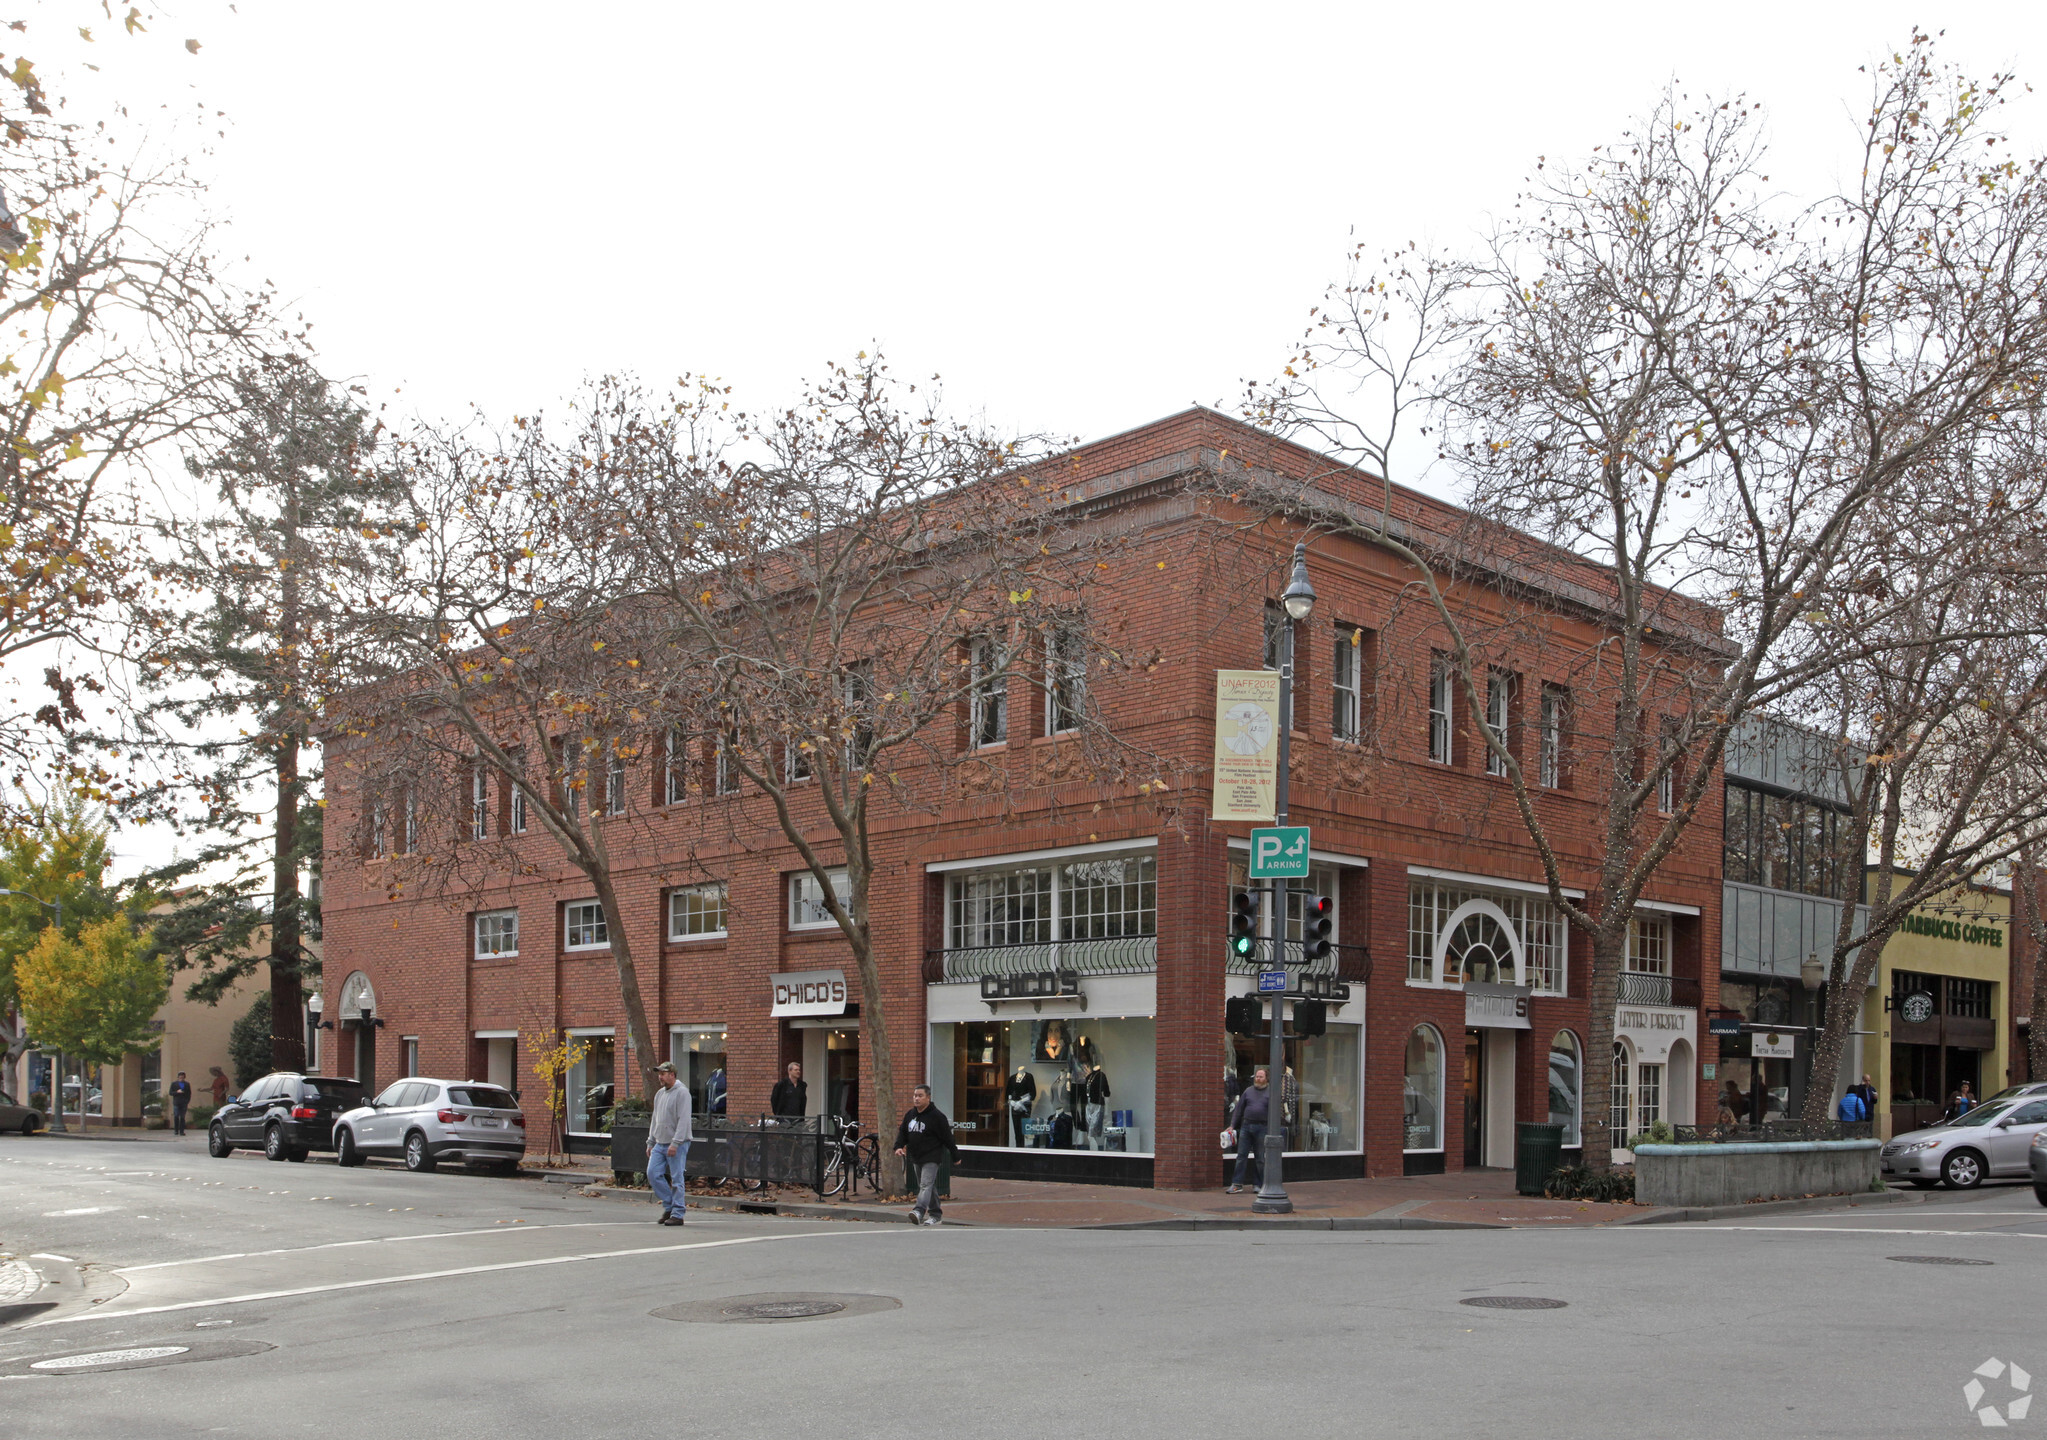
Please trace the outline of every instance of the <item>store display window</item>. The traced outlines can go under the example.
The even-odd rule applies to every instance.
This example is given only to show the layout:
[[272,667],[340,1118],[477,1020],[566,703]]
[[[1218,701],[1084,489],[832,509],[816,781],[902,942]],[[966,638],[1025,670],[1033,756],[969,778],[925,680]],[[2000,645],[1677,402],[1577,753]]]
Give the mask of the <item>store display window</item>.
[[1565,1030],[1557,1033],[1552,1042],[1548,1059],[1549,1122],[1563,1127],[1563,1144],[1567,1149],[1581,1146],[1582,1067],[1580,1046],[1572,1032]]
[[679,1078],[690,1092],[693,1113],[700,1116],[726,1113],[727,1076],[726,1071],[726,1027],[721,1023],[672,1026],[669,1060],[676,1065]]
[[[1287,1152],[1356,1152],[1362,1149],[1360,1109],[1361,1081],[1361,1026],[1330,1023],[1325,1034],[1305,1040],[1291,1036],[1282,1041],[1287,1078],[1285,1089]],[[1238,1093],[1249,1083],[1256,1069],[1270,1066],[1270,1045],[1265,1037],[1226,1036],[1222,1121],[1226,1125]]]
[[1441,1037],[1432,1026],[1422,1025],[1412,1030],[1406,1049],[1404,1088],[1404,1147],[1406,1151],[1442,1151],[1444,1147],[1442,1106],[1443,1086],[1443,1047]]
[[959,1144],[978,1148],[1015,1148],[1150,1154],[1155,1135],[1156,1024],[1150,1016],[1105,1018],[1039,1015],[1022,1018],[932,1025],[931,1080],[934,1101],[951,1118]]

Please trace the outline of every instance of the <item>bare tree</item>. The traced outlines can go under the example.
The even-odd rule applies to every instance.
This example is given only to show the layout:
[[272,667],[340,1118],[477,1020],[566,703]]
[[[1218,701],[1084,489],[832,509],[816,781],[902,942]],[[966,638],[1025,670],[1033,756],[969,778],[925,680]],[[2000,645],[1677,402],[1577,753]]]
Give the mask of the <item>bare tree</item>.
[[[1558,906],[1592,946],[1590,1055],[1606,1054],[1635,903],[1709,797],[1730,732],[1752,710],[1784,700],[1844,661],[1895,644],[1889,619],[1919,610],[1953,573],[1891,574],[1881,598],[1857,611],[1863,634],[1827,622],[1838,596],[1872,591],[1871,572],[1921,520],[1920,478],[2022,448],[2047,350],[2047,191],[2039,163],[2010,160],[1989,125],[2003,82],[1975,87],[1936,66],[1926,37],[1874,70],[1857,189],[1787,212],[1766,191],[1758,112],[1740,101],[1692,107],[1673,91],[1635,131],[1575,169],[1547,166],[1481,255],[1461,265],[1406,262],[1385,279],[1340,287],[1280,385],[1253,390],[1248,413],[1282,433],[1310,436],[1349,461],[1347,472],[1284,483],[1248,474],[1227,481],[1256,507],[1381,544],[1416,566],[1438,611],[1474,732],[1506,779]],[[1458,609],[1441,577],[1476,579],[1521,607],[1577,612],[1608,634],[1578,709],[1579,776],[1598,796],[1596,879],[1581,901],[1564,891],[1561,844],[1521,760],[1486,718],[1488,610]],[[1385,474],[1390,420],[1344,430],[1331,417],[1356,414],[1359,381],[1387,414],[1419,406],[1446,428],[1445,457],[1466,482],[1478,522],[1459,535],[1427,534],[1397,512]],[[1607,1095],[1591,1086],[1584,1129],[1588,1163],[1608,1163]],[[1993,554],[2012,523],[2009,509],[1944,534]]]

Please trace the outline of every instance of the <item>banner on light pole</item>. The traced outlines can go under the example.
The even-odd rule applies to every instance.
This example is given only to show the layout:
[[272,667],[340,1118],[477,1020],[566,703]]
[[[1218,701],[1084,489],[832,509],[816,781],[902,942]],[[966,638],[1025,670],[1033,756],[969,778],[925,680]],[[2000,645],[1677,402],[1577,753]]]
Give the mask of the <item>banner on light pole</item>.
[[1218,670],[1217,675],[1216,722],[1211,818],[1271,822],[1276,818],[1277,752],[1281,678],[1277,672],[1262,670]]

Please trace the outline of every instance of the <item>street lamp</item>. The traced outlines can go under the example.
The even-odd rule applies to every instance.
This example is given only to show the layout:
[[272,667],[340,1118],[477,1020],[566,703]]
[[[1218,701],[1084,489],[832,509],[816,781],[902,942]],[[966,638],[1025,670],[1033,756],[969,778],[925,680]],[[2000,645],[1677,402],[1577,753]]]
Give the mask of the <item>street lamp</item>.
[[[53,1133],[68,1133],[64,1118],[63,1087],[63,1054],[56,1051],[52,1087],[52,1122],[50,1127]],[[49,901],[28,893],[0,888],[0,896],[14,896],[30,899],[52,913],[54,925],[61,931],[63,920],[62,901]],[[81,1116],[83,1120],[85,1101],[83,1071],[81,1074]],[[0,216],[4,216],[9,225],[13,217],[5,215],[5,200],[0,198]]]
[[[1295,544],[1291,574],[1280,601],[1285,616],[1280,653],[1279,734],[1275,796],[1275,825],[1286,826],[1289,818],[1290,736],[1293,725],[1292,713],[1296,623],[1307,620],[1313,612],[1317,596],[1307,574],[1305,542]],[[1282,1159],[1286,1137],[1286,1069],[1284,1061],[1284,1004],[1281,996],[1274,995],[1270,1022],[1269,1119],[1265,1137],[1261,1183],[1252,1207],[1256,1214],[1286,1214],[1294,1208],[1283,1186]],[[1286,881],[1275,889],[1271,928],[1275,957],[1283,962]]]

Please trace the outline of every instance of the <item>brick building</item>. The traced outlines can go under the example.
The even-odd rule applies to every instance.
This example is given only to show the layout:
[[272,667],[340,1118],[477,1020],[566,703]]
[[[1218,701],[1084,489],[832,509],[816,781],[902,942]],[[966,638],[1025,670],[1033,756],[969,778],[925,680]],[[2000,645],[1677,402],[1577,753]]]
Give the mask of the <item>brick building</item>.
[[[1254,988],[1253,967],[1224,958],[1228,887],[1241,880],[1248,825],[1212,823],[1207,808],[1217,669],[1259,668],[1295,532],[1233,512],[1216,473],[1241,464],[1345,493],[1343,467],[1204,410],[1191,410],[1061,456],[1061,476],[1131,537],[1100,581],[1095,642],[1147,661],[1090,674],[1088,702],[1164,783],[1098,788],[1070,781],[1054,666],[962,709],[949,741],[1006,779],[935,814],[877,812],[872,923],[885,962],[898,1084],[926,1077],[962,1129],[968,1172],[1194,1188],[1221,1185],[1226,1083],[1249,1075],[1254,1046],[1224,1033],[1225,998]],[[1437,661],[1443,630],[1404,562],[1374,545],[1322,537],[1308,551],[1319,607],[1298,633],[1292,822],[1313,828],[1313,891],[1336,898],[1338,949],[1323,978],[1350,986],[1321,1038],[1287,1041],[1298,1090],[1288,1175],[1309,1178],[1511,1165],[1515,1120],[1559,1118],[1574,1141],[1587,1074],[1625,1103],[1617,1132],[1711,1108],[1700,1068],[1717,1057],[1697,1018],[1717,1003],[1721,817],[1716,791],[1653,883],[1630,954],[1617,1056],[1586,1056],[1588,947],[1547,904],[1533,847]],[[527,1058],[536,1039],[566,1031],[592,1047],[570,1086],[570,1130],[592,1130],[612,1091],[635,1083],[600,910],[542,832],[518,840],[518,862],[455,893],[393,897],[381,861],[352,854],[346,741],[331,742],[324,914],[331,1071],[382,1082],[410,1072],[481,1077],[536,1093]],[[785,1062],[804,1061],[812,1110],[873,1116],[862,1086],[859,992],[845,944],[763,798],[716,782],[670,792],[657,758],[625,782],[626,801],[607,835],[654,1029],[703,1107],[761,1111]],[[1453,586],[1493,666],[1488,715],[1544,787],[1537,803],[1583,885],[1595,853],[1598,807],[1572,780],[1599,728],[1573,701],[1602,636],[1581,601],[1598,573],[1516,536],[1497,583]],[[1396,489],[1393,514],[1417,536],[1454,536],[1470,520],[1453,506]],[[1065,971],[1076,993],[1013,997],[1017,978]],[[1717,615],[1672,599],[1671,610],[1701,634],[1717,633]]]

